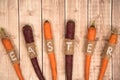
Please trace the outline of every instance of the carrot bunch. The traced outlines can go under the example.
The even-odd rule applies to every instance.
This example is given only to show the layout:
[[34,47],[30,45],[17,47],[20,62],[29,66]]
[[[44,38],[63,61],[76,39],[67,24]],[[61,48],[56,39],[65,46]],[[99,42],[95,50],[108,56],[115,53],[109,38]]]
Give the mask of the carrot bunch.
[[44,24],[44,34],[46,42],[46,48],[49,58],[51,66],[52,73],[52,77],[53,79],[51,80],[57,80],[57,69],[55,56],[54,51],[53,38],[52,36],[51,25],[49,22],[50,21],[45,21]]
[[13,45],[10,39],[6,34],[3,28],[2,27],[0,31],[1,37],[1,39],[5,49],[6,49],[6,51],[8,54],[12,63],[17,75],[19,79],[20,80],[24,80],[23,76],[22,75],[20,67],[18,57],[17,59],[16,53],[14,49]]
[[101,66],[100,73],[98,79],[99,80],[103,80],[104,75],[108,64],[109,60],[111,57],[113,53],[115,46],[117,42],[118,34],[117,36],[117,31],[118,30],[114,29],[112,34],[111,35],[109,39],[108,44],[104,52],[103,59],[102,57]]
[[94,49],[95,44],[96,30],[94,23],[94,21],[90,27],[89,26],[87,37],[88,44],[87,45],[87,49],[85,57],[85,80],[89,80],[89,76],[90,66],[91,59]]

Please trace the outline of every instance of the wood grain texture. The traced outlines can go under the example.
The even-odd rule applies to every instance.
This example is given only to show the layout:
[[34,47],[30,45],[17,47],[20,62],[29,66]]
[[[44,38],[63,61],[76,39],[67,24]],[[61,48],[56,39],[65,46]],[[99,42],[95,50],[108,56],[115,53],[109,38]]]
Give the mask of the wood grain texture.
[[[120,78],[120,73],[119,75],[120,71],[119,73],[120,69],[120,53],[119,55],[120,51],[120,46],[119,48],[120,44],[120,36],[118,36],[118,44],[116,45],[116,49],[114,54],[113,55],[113,80],[119,80]],[[120,33],[120,0],[113,0],[113,4],[112,13],[112,29],[115,28],[119,29],[118,30],[119,35]]]
[[19,28],[20,34],[20,53],[21,63],[20,65],[22,68],[23,73],[25,80],[38,80],[38,79],[35,73],[32,65],[28,55],[27,50],[25,43],[25,41],[23,37],[22,28],[25,24],[28,24],[32,26],[34,37],[36,46],[37,54],[38,54],[37,58],[39,62],[39,65],[42,71],[42,44],[41,46],[42,42],[41,44],[42,39],[41,34],[41,0],[19,0],[19,21],[20,25],[19,23],[20,29]]
[[[87,29],[91,23],[91,21],[96,20],[97,36],[96,42],[97,42],[96,46],[95,51],[92,57],[92,61],[90,71],[90,80],[97,80],[100,68],[101,55],[103,51],[103,49],[106,43],[107,42],[111,32],[111,16],[112,18],[112,23],[113,27],[112,28],[116,27],[120,31],[120,0],[113,0],[113,10],[111,10],[111,6],[112,0],[0,0],[0,27],[4,27],[6,30],[10,35],[10,37],[13,41],[16,48],[16,50],[20,59],[20,66],[25,80],[38,80],[38,79],[35,73],[29,58],[28,55],[26,47],[24,38],[23,37],[22,28],[25,24],[29,24],[32,25],[32,26],[34,33],[35,42],[38,56],[38,59],[41,70],[43,70],[43,74],[46,79],[47,80],[52,80],[52,77],[50,65],[47,53],[46,52],[44,41],[43,28],[43,24],[45,20],[49,20],[51,22],[53,35],[55,50],[55,54],[57,62],[57,69],[58,79],[56,80],[65,80],[65,58],[63,44],[64,44],[65,24],[70,19],[75,21],[76,28],[75,29],[75,50],[73,61],[73,80],[84,80],[84,69],[85,47],[85,43],[86,39]],[[0,80],[18,80],[18,79],[14,70],[7,54],[1,42],[0,43],[0,57],[1,55],[0,62]],[[120,58],[119,53],[120,53],[119,49],[120,45],[120,39],[119,37],[118,42],[118,43],[116,47],[115,53],[110,61],[106,72],[103,80],[120,80],[120,67]],[[111,15],[111,11],[113,12],[112,17]]]
[[[12,1],[8,0],[0,0],[0,27],[3,27],[8,33],[10,37],[13,41],[13,44],[16,46],[14,46],[16,49],[18,57],[19,57],[19,39],[18,34],[19,36],[18,29],[18,4],[17,6],[18,2],[17,0],[10,0]],[[0,57],[1,55],[0,62],[0,80],[10,80],[8,79],[14,80],[18,80],[17,76],[10,60],[7,53],[6,52],[1,42],[0,43]]]
[[[54,44],[55,51],[55,55],[57,63],[57,71],[58,79],[56,80],[65,80],[65,76],[64,59],[63,44],[64,38],[64,0],[42,0],[42,15],[43,23],[42,23],[43,25],[45,20],[46,20],[50,21],[51,25],[52,32],[53,36]],[[46,80],[52,80],[52,78],[50,64],[49,60],[48,55],[46,52],[45,45],[45,41],[43,41],[43,52],[44,50],[43,55],[43,73],[45,74]],[[44,36],[43,34],[43,38],[44,40]]]

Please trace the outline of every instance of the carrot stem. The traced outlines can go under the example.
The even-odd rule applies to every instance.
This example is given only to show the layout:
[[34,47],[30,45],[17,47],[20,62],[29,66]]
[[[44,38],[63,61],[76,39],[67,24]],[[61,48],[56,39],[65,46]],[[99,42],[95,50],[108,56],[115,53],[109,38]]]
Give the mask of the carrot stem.
[[85,65],[85,73],[86,77],[85,75],[85,80],[89,80],[89,73],[90,67],[91,57],[92,57],[90,54],[86,54]]

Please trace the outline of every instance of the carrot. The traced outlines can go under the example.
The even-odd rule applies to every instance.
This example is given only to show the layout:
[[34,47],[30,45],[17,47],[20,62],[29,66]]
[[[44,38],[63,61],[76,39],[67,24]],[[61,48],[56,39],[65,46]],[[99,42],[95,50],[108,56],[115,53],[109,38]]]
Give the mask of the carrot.
[[101,68],[99,76],[99,79],[97,80],[103,80],[103,77],[105,73],[105,71],[107,67],[108,63],[108,59],[107,58],[103,58],[102,61]]
[[111,58],[113,51],[115,47],[116,42],[117,44],[117,39],[118,35],[115,33],[117,33],[116,29],[115,32],[111,34],[110,39],[109,37],[108,45],[106,49],[105,54],[102,60],[101,65],[100,73],[98,79],[99,80],[103,80],[104,75],[108,64],[110,58]]
[[50,21],[45,21],[44,26],[44,34],[46,42],[47,51],[49,58],[51,66],[52,74],[52,80],[57,80],[57,69],[55,56],[54,52],[53,39],[52,35],[51,26],[49,22]]
[[[93,53],[92,49],[94,46],[95,39],[96,35],[96,29],[94,25],[94,23],[89,27],[87,37],[88,42],[87,51],[85,58],[86,56],[85,63],[85,80],[89,80],[89,75],[90,65],[92,54]],[[91,44],[91,42],[92,42],[92,43]]]
[[89,73],[90,67],[91,55],[90,54],[86,54],[85,58],[86,56],[85,63],[85,80],[89,80]]
[[4,46],[7,52],[8,53],[12,63],[13,63],[13,66],[19,79],[20,80],[24,80],[21,72],[18,59],[14,51],[14,48],[11,41],[7,36],[3,28],[2,27],[0,32],[1,34],[2,39],[1,37],[1,39]]
[[53,80],[57,80],[57,73],[56,64],[55,57],[54,53],[50,53],[48,54],[50,61],[52,72]]
[[19,80],[24,80],[21,72],[20,65],[18,64],[13,64],[15,70],[19,78]]
[[75,31],[75,22],[72,20],[68,20],[66,26],[65,40],[64,45],[65,45],[64,49],[65,53],[64,51],[65,57],[65,70],[66,76],[66,80],[72,80],[73,67],[73,63],[74,49],[74,45]]
[[95,41],[96,33],[96,31],[95,24],[91,23],[93,24],[89,27],[87,37],[88,41]]
[[46,40],[50,40],[54,37],[52,37],[51,24],[50,25],[49,21],[45,21],[44,24],[44,35]]
[[10,40],[11,39],[6,38],[2,38],[2,43],[3,43],[6,50],[9,51],[13,50],[13,46]]
[[35,72],[36,72],[36,74],[39,79],[40,80],[45,80],[44,76],[43,75],[39,66],[37,58],[37,54],[35,46],[35,40],[34,39],[32,27],[30,25],[26,24],[27,25],[24,25],[22,29],[24,38],[26,43],[26,47],[28,51],[29,57],[30,59]]

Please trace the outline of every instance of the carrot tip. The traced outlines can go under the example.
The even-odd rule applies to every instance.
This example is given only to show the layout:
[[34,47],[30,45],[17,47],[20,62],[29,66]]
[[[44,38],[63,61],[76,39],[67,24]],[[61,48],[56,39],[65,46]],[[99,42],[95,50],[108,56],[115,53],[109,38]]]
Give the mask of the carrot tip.
[[47,21],[46,19],[45,23],[49,23],[48,19]]
[[76,23],[74,21],[70,19],[69,21],[68,19],[69,24],[71,22],[72,23]]
[[32,27],[28,24],[27,24],[25,25],[23,26],[25,27]]

